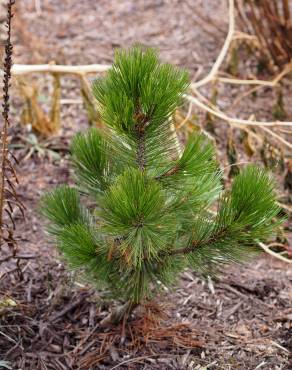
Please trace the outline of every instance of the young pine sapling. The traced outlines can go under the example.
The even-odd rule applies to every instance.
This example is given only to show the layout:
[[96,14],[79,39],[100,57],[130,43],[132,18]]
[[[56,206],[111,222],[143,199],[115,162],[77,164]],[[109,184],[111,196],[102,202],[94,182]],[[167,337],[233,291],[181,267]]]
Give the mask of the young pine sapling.
[[[49,221],[48,231],[55,237],[59,250],[71,266],[84,272],[90,282],[100,287],[106,287],[119,299],[126,302],[110,315],[104,322],[117,323],[138,305],[151,297],[161,286],[172,284],[179,272],[188,267],[204,275],[210,275],[226,263],[244,260],[253,255],[257,241],[270,237],[279,222],[274,220],[280,210],[276,203],[273,182],[267,173],[261,169],[251,166],[245,167],[234,180],[230,189],[223,191],[220,171],[216,162],[213,147],[204,135],[196,133],[189,138],[182,153],[178,154],[177,142],[171,129],[171,116],[181,103],[189,82],[187,73],[167,64],[160,63],[154,50],[135,47],[128,51],[117,51],[113,66],[104,77],[93,81],[93,92],[97,100],[102,118],[106,126],[104,130],[92,129],[85,133],[77,133],[72,142],[72,161],[79,189],[63,185],[45,195],[42,200],[42,212]],[[81,202],[80,195],[91,197],[95,204],[87,209]]]

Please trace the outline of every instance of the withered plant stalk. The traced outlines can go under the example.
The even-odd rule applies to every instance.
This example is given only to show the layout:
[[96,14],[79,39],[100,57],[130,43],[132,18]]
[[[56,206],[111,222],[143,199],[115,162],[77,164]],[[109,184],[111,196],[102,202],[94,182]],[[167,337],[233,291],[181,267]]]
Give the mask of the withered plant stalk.
[[[13,216],[13,209],[15,206],[19,208],[22,214],[24,214],[23,210],[24,208],[22,204],[19,200],[16,192],[14,183],[17,182],[17,176],[11,160],[16,160],[9,151],[8,146],[9,142],[8,137],[8,131],[10,124],[9,116],[10,110],[10,98],[9,94],[12,62],[13,46],[11,40],[11,22],[13,15],[11,10],[16,0],[8,0],[7,5],[7,37],[5,45],[4,70],[3,87],[3,102],[2,104],[3,110],[2,114],[3,118],[3,126],[1,132],[1,155],[0,166],[1,170],[0,179],[0,246],[2,246],[5,241],[10,248],[15,246],[15,241],[13,235],[13,231],[15,227]],[[11,222],[7,224],[4,215],[6,213]],[[16,249],[13,247],[14,256]]]

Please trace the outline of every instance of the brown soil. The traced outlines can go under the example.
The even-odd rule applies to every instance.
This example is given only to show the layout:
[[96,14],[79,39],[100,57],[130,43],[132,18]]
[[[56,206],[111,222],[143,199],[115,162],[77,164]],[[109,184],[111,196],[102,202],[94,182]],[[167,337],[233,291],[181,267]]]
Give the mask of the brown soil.
[[[27,209],[25,222],[16,214],[19,254],[23,256],[18,269],[13,260],[0,266],[0,297],[9,298],[15,302],[15,307],[0,308],[0,360],[10,361],[13,369],[31,370],[44,369],[62,370],[71,369],[219,369],[273,370],[292,369],[292,308],[292,271],[283,263],[264,255],[252,263],[242,266],[231,266],[218,280],[205,282],[190,271],[183,272],[173,291],[165,290],[158,303],[152,303],[143,310],[138,310],[129,323],[112,329],[101,329],[98,324],[107,314],[111,303],[104,299],[103,292],[93,291],[74,274],[65,270],[53,246],[47,241],[37,209],[40,195],[60,183],[72,181],[68,163],[68,143],[74,131],[88,127],[83,107],[63,105],[62,110],[62,131],[58,137],[52,138],[49,147],[60,155],[56,158],[48,151],[41,158],[36,144],[31,155],[27,155],[32,146],[22,139],[28,135],[25,129],[15,126],[11,131],[16,156],[20,159],[19,174],[19,194]],[[227,28],[226,3],[213,0],[203,1],[156,0],[142,1],[42,0],[40,15],[36,11],[34,1],[24,0],[18,3],[15,40],[16,63],[54,62],[68,64],[111,63],[114,48],[127,46],[137,42],[159,48],[162,59],[189,69],[193,77],[199,69],[201,77],[208,71],[223,44]],[[256,108],[260,118],[271,118],[272,90],[265,90],[255,102],[248,98],[233,111],[246,117]],[[63,78],[62,97],[79,98],[77,84],[73,79]],[[223,127],[219,122],[216,127],[218,148],[224,148]],[[235,95],[233,88],[221,87],[220,94],[232,101]],[[20,102],[15,98],[13,108],[14,120],[18,122]],[[204,17],[212,17],[212,22],[202,21],[197,12]],[[222,164],[226,166],[226,157],[222,154]],[[288,97],[290,87],[285,87]],[[40,138],[39,145],[45,145]]]

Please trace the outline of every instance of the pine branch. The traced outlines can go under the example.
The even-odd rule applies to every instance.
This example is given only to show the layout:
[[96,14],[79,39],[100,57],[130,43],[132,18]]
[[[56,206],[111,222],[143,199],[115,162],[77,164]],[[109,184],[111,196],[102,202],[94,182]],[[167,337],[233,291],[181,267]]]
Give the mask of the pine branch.
[[[226,247],[226,243],[239,247],[250,246],[255,243],[257,239],[270,236],[277,225],[284,220],[279,219],[275,221],[280,209],[275,201],[274,184],[270,177],[262,170],[249,166],[238,175],[235,179],[232,186],[231,191],[226,193],[222,198],[219,205],[219,209],[215,219],[205,224],[205,229],[201,232],[197,230],[198,238],[193,240],[185,247],[169,251],[169,255],[173,256],[178,255],[186,255],[191,253],[198,252],[205,247],[213,247],[215,251]],[[230,247],[230,252],[232,255],[232,250]],[[198,226],[194,228],[199,230]]]
[[197,240],[193,240],[190,245],[186,247],[178,249],[173,250],[168,253],[169,256],[184,255],[186,255],[193,252],[198,248],[202,248],[205,246],[216,243],[216,242],[221,240],[224,236],[228,235],[229,229],[228,231],[228,227],[224,227],[220,230],[216,232],[218,233],[213,234],[210,238],[202,242],[203,241]]
[[[139,168],[144,170],[146,165],[150,169],[158,171],[162,164],[168,161],[168,155],[175,147],[168,120],[176,108],[182,101],[182,96],[188,85],[188,77],[185,71],[180,71],[169,65],[164,65],[159,62],[156,52],[150,49],[143,52],[141,48],[136,47],[128,51],[120,51],[116,53],[115,64],[106,77],[95,80],[93,87],[93,92],[100,105],[102,119],[114,130],[117,135],[124,135],[130,148],[134,149],[136,156],[136,162]],[[159,160],[161,161],[161,165],[157,166]]]

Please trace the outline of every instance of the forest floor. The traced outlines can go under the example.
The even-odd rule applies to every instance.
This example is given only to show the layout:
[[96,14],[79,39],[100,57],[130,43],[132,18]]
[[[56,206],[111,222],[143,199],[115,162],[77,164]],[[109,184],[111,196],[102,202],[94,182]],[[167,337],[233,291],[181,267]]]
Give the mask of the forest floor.
[[[68,144],[74,132],[88,127],[86,114],[81,104],[63,104],[61,114],[62,131],[48,141],[38,138],[36,143],[27,142],[28,130],[17,124],[12,130],[14,152],[19,161],[19,195],[26,207],[26,219],[24,223],[19,214],[15,214],[20,255],[26,256],[17,268],[12,261],[0,267],[0,360],[10,361],[13,370],[120,369],[148,369],[273,370],[292,369],[292,270],[284,263],[263,254],[253,262],[240,266],[230,266],[223,275],[214,280],[204,281],[191,271],[184,271],[173,290],[165,289],[157,301],[138,311],[129,323],[112,329],[100,329],[99,323],[107,314],[111,303],[104,298],[104,292],[98,292],[89,287],[76,275],[66,270],[55,249],[48,241],[43,230],[43,221],[38,214],[38,204],[41,194],[57,185],[72,181],[68,157]],[[23,0],[17,10],[17,30],[15,36],[15,63],[47,63],[51,61],[62,64],[112,63],[113,48],[129,46],[137,42],[160,49],[162,60],[187,68],[193,78],[201,78],[209,71],[221,48],[228,28],[226,3],[213,0],[151,0],[147,1],[87,0],[40,0],[41,9],[35,9],[35,1]],[[258,119],[271,119],[271,110],[276,99],[275,90],[264,88],[254,100],[251,96],[239,101],[236,107],[232,106],[233,101],[244,89],[220,85],[218,102],[230,112],[246,118],[256,111]],[[215,137],[222,166],[228,166],[226,154],[226,125],[222,122],[214,122]],[[62,80],[62,98],[80,100],[78,81],[65,76]],[[252,76],[255,60],[243,59],[239,61],[238,72],[243,78]],[[292,116],[291,96],[291,88],[285,83],[282,87],[287,116]],[[34,80],[44,84],[42,102],[46,110],[48,105],[49,81],[37,75]],[[22,101],[17,96],[13,100],[13,120],[18,123]],[[283,195],[283,171],[277,174],[279,190]],[[239,143],[238,159],[246,161],[246,154]],[[198,121],[205,120],[205,115],[198,112]]]

